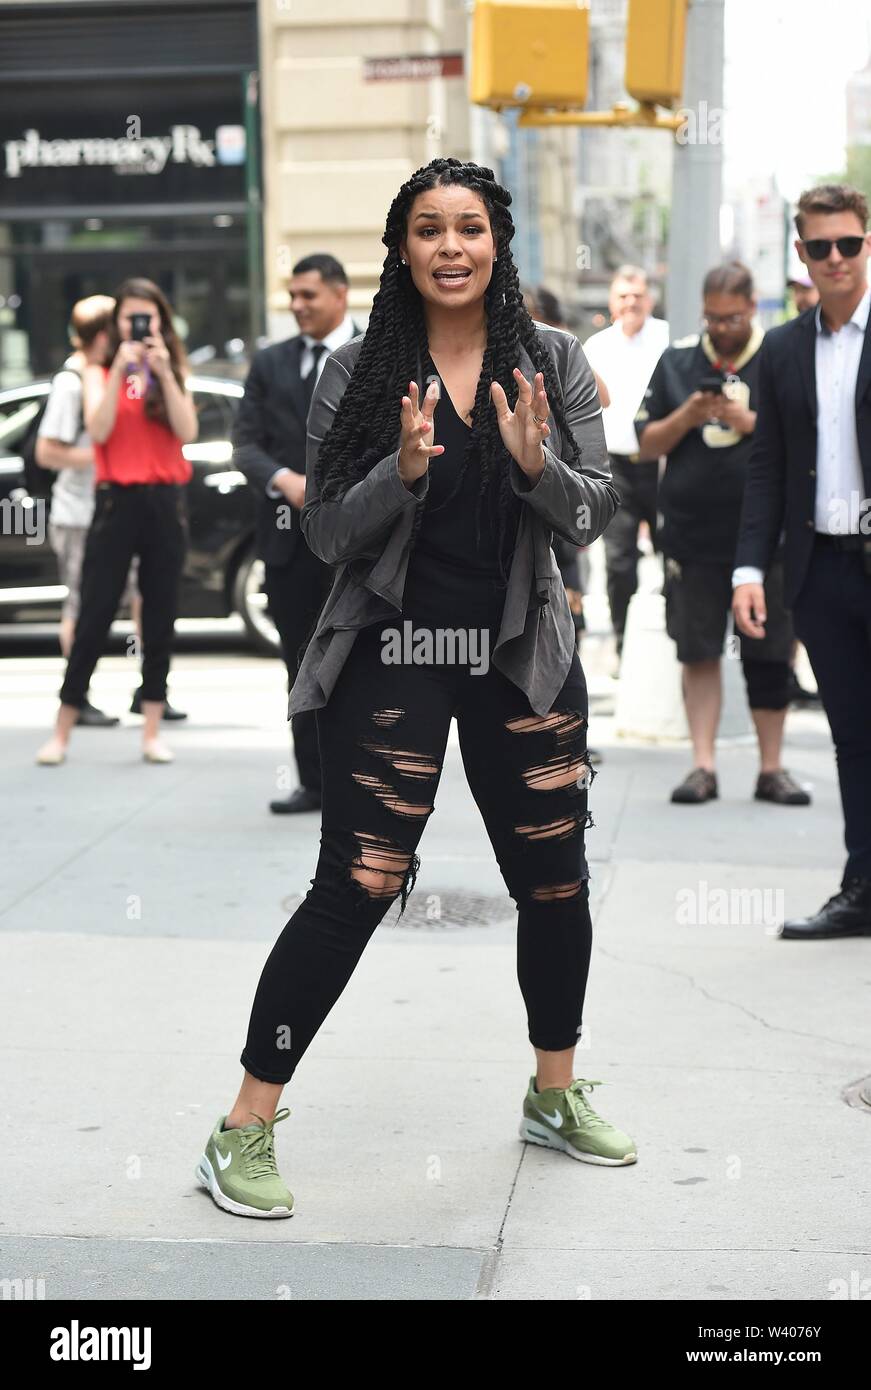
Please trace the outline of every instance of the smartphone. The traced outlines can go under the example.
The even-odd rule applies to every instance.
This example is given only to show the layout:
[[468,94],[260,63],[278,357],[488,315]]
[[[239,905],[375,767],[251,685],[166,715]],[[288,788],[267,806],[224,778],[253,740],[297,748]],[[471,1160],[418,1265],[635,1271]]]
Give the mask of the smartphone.
[[703,392],[708,392],[721,394],[723,391],[723,378],[715,373],[702,377],[697,386],[697,390]]
[[132,341],[142,341],[149,336],[150,322],[151,315],[144,313],[135,313],[131,315],[131,328],[130,337]]

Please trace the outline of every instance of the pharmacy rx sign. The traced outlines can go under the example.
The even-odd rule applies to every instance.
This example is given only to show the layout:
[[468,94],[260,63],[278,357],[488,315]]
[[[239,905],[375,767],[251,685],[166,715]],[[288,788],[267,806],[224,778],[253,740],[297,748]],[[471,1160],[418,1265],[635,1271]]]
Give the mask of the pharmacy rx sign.
[[201,169],[245,164],[245,127],[226,125],[216,127],[213,138],[205,138],[198,126],[191,124],[175,124],[164,134],[143,134],[138,118],[130,118],[126,134],[114,138],[97,136],[44,138],[36,127],[23,131],[20,137],[4,141],[4,172],[7,179],[22,179],[31,170],[59,169],[110,168],[116,175],[161,175],[169,164],[190,166]]

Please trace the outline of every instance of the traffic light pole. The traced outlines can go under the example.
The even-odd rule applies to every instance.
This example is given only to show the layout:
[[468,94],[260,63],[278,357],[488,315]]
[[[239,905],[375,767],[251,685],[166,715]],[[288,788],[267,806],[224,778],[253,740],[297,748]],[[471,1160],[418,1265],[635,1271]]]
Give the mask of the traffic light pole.
[[518,127],[567,126],[643,126],[676,131],[683,125],[683,116],[660,113],[655,106],[649,103],[641,103],[636,107],[630,107],[629,103],[616,102],[610,111],[589,112],[524,110],[518,120]]
[[701,286],[706,271],[720,262],[720,213],[722,197],[722,142],[724,43],[724,0],[693,0],[688,13],[684,100],[685,130],[677,135],[674,156],[670,224],[666,307],[672,341],[699,329]]

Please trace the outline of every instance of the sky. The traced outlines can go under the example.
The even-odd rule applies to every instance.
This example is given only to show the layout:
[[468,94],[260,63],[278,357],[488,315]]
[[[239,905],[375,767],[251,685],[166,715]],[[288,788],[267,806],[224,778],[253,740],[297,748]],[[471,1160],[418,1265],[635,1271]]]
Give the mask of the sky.
[[817,176],[843,168],[846,130],[845,85],[850,75],[867,64],[871,42],[871,3],[867,0],[726,0],[725,143],[725,183],[728,188],[748,175],[776,173],[781,193],[792,199]]

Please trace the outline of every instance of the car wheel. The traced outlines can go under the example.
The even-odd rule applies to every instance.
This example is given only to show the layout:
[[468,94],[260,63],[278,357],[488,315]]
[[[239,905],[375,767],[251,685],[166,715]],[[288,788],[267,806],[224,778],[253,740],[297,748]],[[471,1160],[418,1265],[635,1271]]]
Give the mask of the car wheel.
[[264,586],[265,572],[264,564],[252,550],[245,554],[239,566],[234,583],[234,608],[242,618],[248,637],[257,650],[263,654],[275,656],[281,654],[279,635],[275,625],[267,610],[267,598]]

